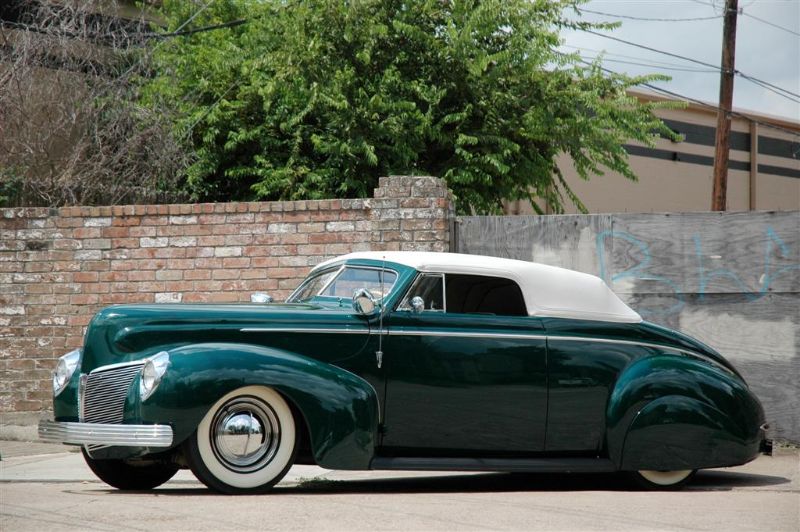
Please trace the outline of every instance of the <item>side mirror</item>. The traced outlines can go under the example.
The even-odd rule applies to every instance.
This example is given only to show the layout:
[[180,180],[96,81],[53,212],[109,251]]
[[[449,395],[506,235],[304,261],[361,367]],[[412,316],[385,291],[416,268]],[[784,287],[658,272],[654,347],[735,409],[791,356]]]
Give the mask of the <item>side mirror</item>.
[[416,296],[412,298],[410,303],[414,313],[420,313],[425,309],[425,304],[423,298],[419,296]]
[[358,314],[365,315],[370,315],[374,313],[378,306],[376,300],[366,288],[356,289],[353,295],[353,307]]
[[251,294],[250,299],[251,303],[269,303],[273,302],[273,298],[269,294],[262,292],[256,292]]

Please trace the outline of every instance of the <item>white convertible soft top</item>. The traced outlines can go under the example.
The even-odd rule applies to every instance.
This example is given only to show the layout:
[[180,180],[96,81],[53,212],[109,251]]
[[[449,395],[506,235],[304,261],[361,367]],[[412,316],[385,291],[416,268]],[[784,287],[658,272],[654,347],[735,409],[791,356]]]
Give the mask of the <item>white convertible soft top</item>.
[[642,322],[641,316],[629,307],[597,276],[557,267],[530,262],[485,256],[450,253],[387,251],[354,252],[317,264],[314,271],[332,264],[352,259],[383,260],[408,266],[421,272],[438,273],[456,273],[508,278],[514,280],[521,288],[529,316],[559,317],[629,323]]

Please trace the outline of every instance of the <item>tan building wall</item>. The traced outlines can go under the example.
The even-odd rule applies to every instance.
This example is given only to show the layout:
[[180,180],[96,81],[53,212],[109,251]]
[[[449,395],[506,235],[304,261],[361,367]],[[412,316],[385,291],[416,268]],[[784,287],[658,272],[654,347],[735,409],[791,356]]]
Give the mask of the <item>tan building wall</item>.
[[[557,159],[569,185],[591,213],[638,212],[693,212],[710,210],[711,202],[716,111],[691,103],[686,109],[661,110],[656,113],[674,130],[684,136],[682,143],[660,138],[653,149],[636,142],[625,145],[630,155],[630,165],[639,180],[634,183],[614,171],[601,176],[593,176],[587,182],[578,176],[568,155]],[[727,205],[729,211],[764,210],[800,210],[800,123],[759,115],[741,112],[751,118],[733,117],[732,126]],[[524,202],[513,202],[506,207],[509,214],[533,214],[533,208]],[[573,204],[566,204],[565,213],[572,214],[579,212]],[[751,141],[757,137],[759,141],[751,159]],[[752,121],[775,124],[780,130]],[[655,99],[651,95],[637,94],[642,99]]]

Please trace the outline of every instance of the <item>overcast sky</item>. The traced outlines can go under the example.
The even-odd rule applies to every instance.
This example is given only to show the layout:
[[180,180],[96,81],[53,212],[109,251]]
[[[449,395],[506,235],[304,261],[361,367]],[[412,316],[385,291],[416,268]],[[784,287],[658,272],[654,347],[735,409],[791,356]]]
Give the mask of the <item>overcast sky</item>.
[[[721,16],[725,0],[593,0],[581,7],[590,10],[633,17],[674,19],[716,17],[709,20],[683,21],[649,21],[621,19],[584,12],[582,19],[594,21],[620,20],[621,28],[606,33],[615,37],[720,66],[723,20]],[[744,14],[738,17],[735,63],[736,70],[800,95],[800,34],[800,4],[800,0],[738,0]],[[664,73],[672,76],[672,81],[657,84],[669,90],[717,105],[719,90],[719,72],[709,72],[709,68],[624,44],[583,32],[564,32],[564,51],[579,51],[585,58],[592,58],[602,51],[606,52],[605,68],[631,74]],[[800,104],[737,76],[734,83],[734,107],[800,121]],[[753,18],[749,15],[783,27],[791,31],[784,31]],[[621,61],[661,66],[642,66],[625,63]],[[687,69],[692,71],[671,70],[666,67]]]

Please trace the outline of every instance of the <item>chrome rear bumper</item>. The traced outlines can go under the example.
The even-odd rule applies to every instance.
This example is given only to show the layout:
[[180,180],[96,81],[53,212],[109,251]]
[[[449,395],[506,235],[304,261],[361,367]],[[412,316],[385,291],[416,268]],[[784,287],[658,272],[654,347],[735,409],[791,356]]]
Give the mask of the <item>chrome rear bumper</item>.
[[171,427],[167,425],[134,425],[64,422],[57,422],[49,420],[41,420],[38,427],[38,434],[40,439],[47,442],[84,445],[124,446],[135,447],[171,447],[173,439],[173,432]]

